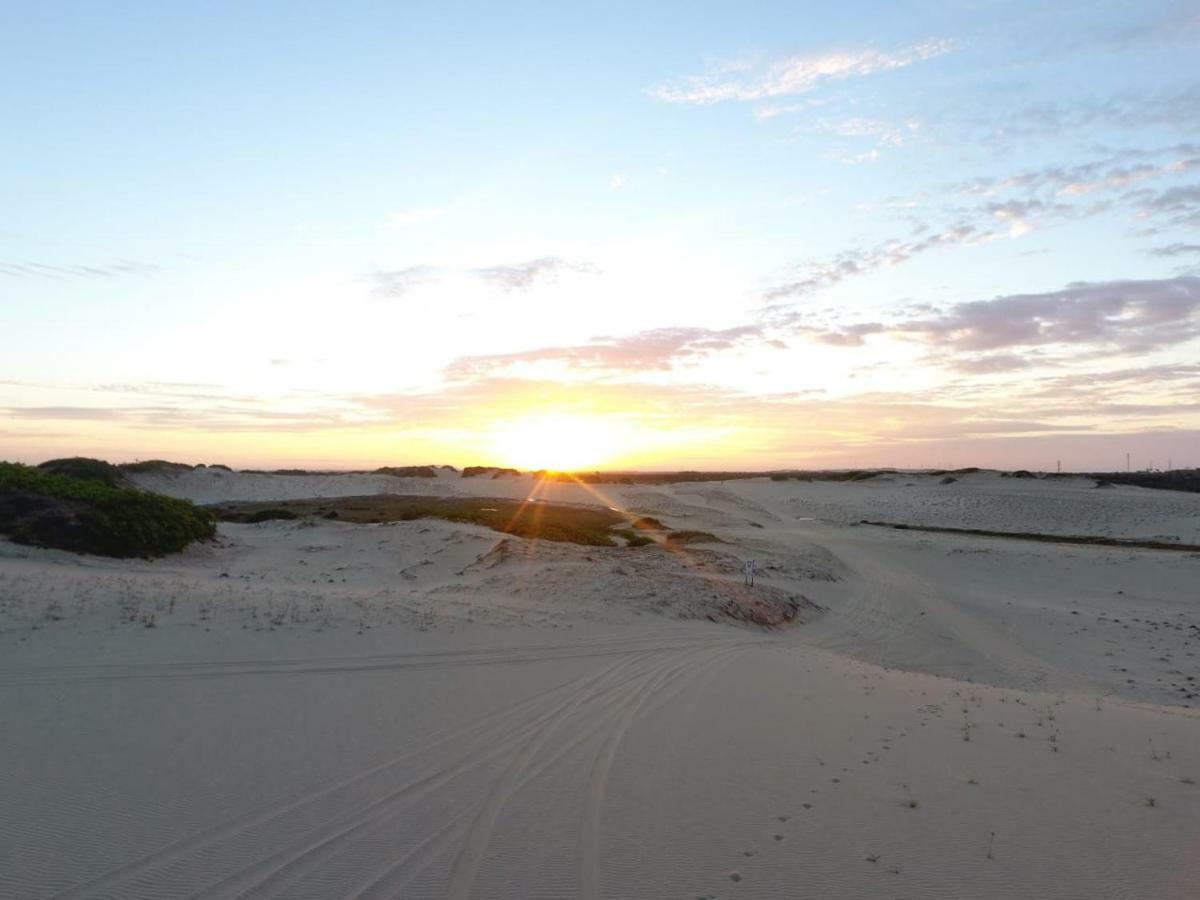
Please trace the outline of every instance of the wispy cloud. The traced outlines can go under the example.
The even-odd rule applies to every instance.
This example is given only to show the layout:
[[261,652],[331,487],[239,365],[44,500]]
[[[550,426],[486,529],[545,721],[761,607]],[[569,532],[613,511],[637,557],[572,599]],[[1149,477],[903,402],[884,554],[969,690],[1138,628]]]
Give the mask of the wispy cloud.
[[421,265],[395,270],[378,271],[371,274],[369,278],[373,285],[372,291],[376,296],[395,299],[402,298],[432,278],[439,270],[435,267]]
[[120,260],[104,264],[49,264],[32,262],[8,263],[0,263],[0,275],[19,278],[24,277],[60,279],[67,278],[109,278],[126,275],[144,275],[155,274],[163,271],[163,267],[157,264],[128,260]]
[[476,378],[490,375],[524,365],[547,363],[571,369],[627,373],[654,370],[665,371],[712,353],[729,350],[745,343],[763,340],[767,335],[760,325],[746,325],[724,329],[693,327],[661,328],[619,337],[600,336],[585,344],[542,348],[511,353],[459,358],[447,370],[446,375],[453,379]]
[[776,60],[763,66],[716,67],[701,75],[689,76],[678,82],[658,86],[649,91],[652,96],[671,103],[706,105],[729,101],[751,102],[807,93],[827,81],[838,81],[906,67],[945,54],[954,48],[952,40],[936,39],[889,51],[870,49],[836,51],[819,54],[794,56]]
[[[999,296],[989,300],[963,302],[935,312],[901,319],[884,327],[870,322],[865,333],[888,333],[920,340],[936,348],[939,359],[963,371],[999,371],[1022,367],[1015,354],[977,356],[981,352],[1060,345],[1076,350],[1106,348],[1125,354],[1142,354],[1184,343],[1200,336],[1200,276],[1181,276],[1167,279],[1072,283],[1057,291]],[[830,334],[855,336],[853,325],[815,336],[820,340]]]
[[1178,133],[1200,133],[1200,83],[1181,88],[1161,91],[1128,91],[1100,99],[1085,97],[1070,101],[1045,101],[1026,105],[1003,115],[988,114],[976,115],[968,114],[962,122],[974,138],[992,145],[1023,139],[1080,135],[1097,128],[1115,128],[1129,131],[1156,128],[1169,129]]
[[1169,258],[1191,256],[1196,256],[1200,257],[1200,243],[1189,243],[1178,242],[1151,249],[1147,251],[1150,255]]
[[590,263],[569,261],[555,256],[547,256],[521,262],[469,268],[453,268],[423,265],[407,267],[402,269],[377,271],[368,276],[374,295],[394,299],[402,298],[425,284],[453,274],[465,275],[506,291],[528,290],[540,284],[551,283],[564,274],[596,275],[600,270]]
[[1160,220],[1159,224],[1152,225],[1152,231],[1156,231],[1164,225],[1193,227],[1200,226],[1200,183],[1176,186],[1159,191],[1144,189],[1132,192],[1130,198],[1136,206],[1138,218],[1150,218]]
[[789,308],[779,302],[800,298],[835,285],[846,279],[881,268],[900,264],[915,256],[936,248],[968,242],[981,238],[978,226],[965,222],[959,222],[939,231],[918,238],[889,240],[868,248],[857,248],[845,251],[829,259],[807,264],[800,269],[798,276],[769,289],[764,296],[770,305],[762,311],[769,316],[786,315]]
[[598,270],[590,264],[570,262],[557,257],[547,256],[521,263],[478,268],[470,270],[472,274],[507,291],[528,289],[540,282],[553,281],[560,273],[569,272],[588,274],[595,274]]

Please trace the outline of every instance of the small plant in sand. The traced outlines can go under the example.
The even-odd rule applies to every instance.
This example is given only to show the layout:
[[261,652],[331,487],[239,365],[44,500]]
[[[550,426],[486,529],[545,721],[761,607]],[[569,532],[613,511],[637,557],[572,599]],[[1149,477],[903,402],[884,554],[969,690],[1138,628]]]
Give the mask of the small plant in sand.
[[989,837],[987,846],[986,857],[989,860],[993,858],[993,845],[995,836],[995,832],[991,831]]
[[906,806],[911,809],[916,809],[919,805],[918,801],[915,798],[910,788],[906,783],[902,787],[905,792],[907,797]]
[[1157,806],[1157,799],[1154,797],[1147,797],[1145,803],[1146,807],[1153,808]]

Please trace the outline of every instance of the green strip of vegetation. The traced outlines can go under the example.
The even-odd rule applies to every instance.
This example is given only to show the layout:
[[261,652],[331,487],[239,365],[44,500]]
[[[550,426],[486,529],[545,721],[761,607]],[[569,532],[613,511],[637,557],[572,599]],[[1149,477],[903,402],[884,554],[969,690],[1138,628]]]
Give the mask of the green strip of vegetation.
[[954,534],[1068,544],[1191,552],[1195,553],[1200,552],[1200,545],[1148,540],[1114,538],[1105,536],[1075,535],[1063,535],[1023,532],[1015,532],[917,525],[861,520],[861,524],[904,530]]
[[107,470],[69,460],[56,463],[75,463],[74,468],[85,477],[62,473],[72,466],[38,468],[0,462],[0,532],[19,543],[115,557],[155,557],[183,550],[190,542],[215,536],[216,520],[214,514],[187,501],[142,491],[105,481]]
[[681,530],[668,533],[664,538],[669,544],[682,545],[697,543],[724,543],[721,539],[710,533],[702,531],[692,530]]
[[[214,507],[222,520],[243,523],[304,516],[322,517],[352,523],[381,523],[433,518],[485,526],[499,532],[522,537],[605,547],[617,546],[615,529],[632,527],[631,517],[618,511],[600,507],[481,497],[434,497],[411,495],[373,495],[368,496],[260,502],[230,502]],[[635,546],[644,542],[630,541]]]

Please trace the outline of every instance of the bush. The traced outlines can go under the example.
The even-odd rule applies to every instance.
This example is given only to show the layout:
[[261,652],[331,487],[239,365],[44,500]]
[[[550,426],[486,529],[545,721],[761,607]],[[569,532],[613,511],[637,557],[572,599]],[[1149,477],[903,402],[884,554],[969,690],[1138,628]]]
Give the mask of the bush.
[[390,475],[394,477],[408,478],[410,477],[433,478],[438,476],[433,466],[404,466],[402,467],[382,467],[375,470],[373,474],[377,474]]
[[655,543],[653,539],[642,534],[639,534],[632,529],[616,529],[613,533],[625,539],[627,548],[635,548],[648,545]]
[[149,473],[160,473],[173,474],[193,470],[193,465],[173,462],[165,460],[155,459],[121,464],[117,468],[122,471],[142,474]]
[[[190,542],[215,536],[216,520],[212,513],[186,501],[104,482],[98,477],[87,478],[64,474],[43,467],[33,468],[18,464],[0,463],[0,531],[16,542],[115,557],[154,557],[183,550]],[[103,476],[107,470],[91,465],[100,461],[53,461],[73,465],[64,467]]]
[[248,515],[245,520],[247,523],[254,524],[274,520],[293,520],[298,518],[297,514],[288,509],[278,508],[266,508],[254,512]]
[[42,463],[37,468],[46,472],[99,483],[111,486],[125,485],[127,481],[119,468],[103,460],[81,457],[53,459]]
[[613,528],[628,524],[628,518],[619,512],[602,507],[522,501],[503,498],[469,497],[432,497],[420,495],[381,494],[365,496],[261,502],[247,501],[222,503],[216,508],[223,521],[238,522],[262,521],[263,513],[270,513],[270,518],[299,517],[319,515],[349,523],[403,522],[429,518],[481,525],[503,533],[522,537],[606,547],[616,546]]
[[724,543],[721,539],[710,533],[702,531],[690,530],[679,530],[666,535],[666,541],[669,543],[682,545],[696,543]]

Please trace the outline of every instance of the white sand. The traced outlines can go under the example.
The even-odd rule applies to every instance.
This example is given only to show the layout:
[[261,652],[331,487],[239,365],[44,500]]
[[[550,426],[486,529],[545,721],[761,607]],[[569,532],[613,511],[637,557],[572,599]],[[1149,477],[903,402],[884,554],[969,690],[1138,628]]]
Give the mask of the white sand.
[[[287,522],[221,527],[221,541],[160,562],[119,562],[0,544],[0,897],[296,897],[512,898],[1197,897],[1200,870],[1200,559],[1194,554],[1068,546],[851,526],[863,518],[947,526],[1197,540],[1200,497],[1076,482],[1015,481],[984,473],[945,486],[923,475],[856,484],[753,481],[659,487],[545,485],[542,497],[619,506],[716,533],[729,542],[672,553],[657,547],[609,550],[508,539],[484,529],[423,520],[386,527]],[[530,479],[395,479],[388,476],[248,476],[208,471],[158,479],[153,487],[206,501],[394,492],[526,496]],[[736,568],[747,555],[759,559],[762,578],[751,599],[810,598],[792,627],[773,631],[737,622],[725,613],[746,598]]]

